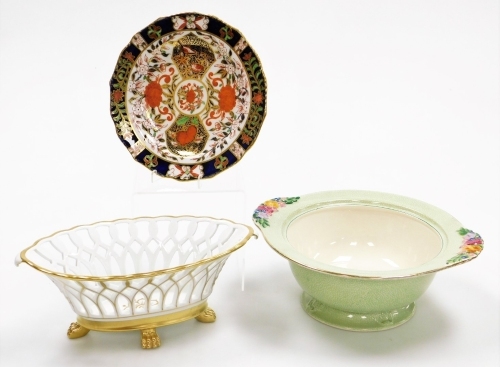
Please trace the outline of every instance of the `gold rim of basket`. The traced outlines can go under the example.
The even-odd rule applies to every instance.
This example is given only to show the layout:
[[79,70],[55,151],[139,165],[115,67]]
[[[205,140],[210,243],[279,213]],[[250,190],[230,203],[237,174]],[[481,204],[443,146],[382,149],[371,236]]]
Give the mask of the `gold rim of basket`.
[[[140,278],[147,278],[170,273],[181,271],[214,261],[228,255],[242,247],[252,236],[256,236],[252,227],[226,219],[207,216],[201,216],[182,215],[178,216],[142,216],[131,218],[122,218],[106,221],[99,221],[89,224],[77,225],[67,229],[57,231],[47,236],[41,238],[25,249],[21,251],[20,256],[21,260],[37,270],[46,274],[68,279],[84,281],[101,281],[124,280],[130,280]],[[248,234],[239,242],[230,249],[216,255],[191,263],[170,268],[147,272],[122,275],[97,276],[93,275],[77,275],[57,272],[45,268],[36,264],[25,256],[27,252],[41,241],[63,232],[68,232],[77,228],[95,226],[93,225],[108,223],[114,223],[122,221],[131,221],[139,219],[157,219],[159,218],[183,218],[206,219],[218,221],[223,221],[248,228]]]

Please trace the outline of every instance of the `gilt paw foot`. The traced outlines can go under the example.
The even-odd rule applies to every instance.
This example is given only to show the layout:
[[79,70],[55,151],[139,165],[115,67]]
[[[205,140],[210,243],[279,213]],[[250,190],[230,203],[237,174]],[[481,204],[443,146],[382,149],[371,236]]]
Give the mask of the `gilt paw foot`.
[[84,336],[88,334],[89,330],[78,323],[76,322],[72,322],[67,332],[67,334],[68,338],[73,339],[79,338]]
[[196,317],[196,320],[200,322],[207,323],[211,323],[216,321],[216,314],[214,310],[208,307],[201,313],[201,314]]
[[160,339],[154,328],[150,328],[152,329],[147,329],[141,330],[142,338],[141,336],[142,348],[147,349],[151,349],[159,347],[161,343]]

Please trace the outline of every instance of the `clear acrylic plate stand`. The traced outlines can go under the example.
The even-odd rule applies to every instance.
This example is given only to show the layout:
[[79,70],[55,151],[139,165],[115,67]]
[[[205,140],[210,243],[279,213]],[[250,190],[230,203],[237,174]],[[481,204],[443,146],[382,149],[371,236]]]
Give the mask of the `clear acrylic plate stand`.
[[[173,179],[161,177],[153,172],[149,172],[142,167],[136,167],[134,190],[132,197],[132,217],[165,215],[178,216],[186,215],[195,216],[208,216],[214,218],[226,219],[241,223],[248,223],[250,216],[246,212],[246,197],[241,176],[237,167],[217,175],[215,178],[192,180],[185,182],[180,182]],[[241,279],[241,286],[244,290],[244,270],[245,260],[244,247],[235,254]]]

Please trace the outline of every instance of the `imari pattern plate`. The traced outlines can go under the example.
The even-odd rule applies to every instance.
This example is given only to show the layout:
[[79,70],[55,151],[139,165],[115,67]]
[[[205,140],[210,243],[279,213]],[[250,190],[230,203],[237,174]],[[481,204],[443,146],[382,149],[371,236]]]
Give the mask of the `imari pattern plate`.
[[159,175],[179,180],[189,180],[213,177],[238,162],[255,142],[266,114],[266,82],[260,61],[254,51],[240,32],[215,17],[194,13],[185,13],[159,19],[133,36],[130,42],[120,54],[110,84],[111,114],[118,136],[135,160]]

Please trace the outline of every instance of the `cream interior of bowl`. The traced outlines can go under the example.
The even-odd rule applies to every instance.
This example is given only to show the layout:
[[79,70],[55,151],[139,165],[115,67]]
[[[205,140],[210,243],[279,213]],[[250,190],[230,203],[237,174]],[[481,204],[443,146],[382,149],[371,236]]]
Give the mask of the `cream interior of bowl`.
[[326,207],[303,214],[292,221],[287,230],[287,237],[290,244],[302,254],[318,262],[348,269],[375,271],[382,271],[411,268],[416,267],[427,262],[435,257],[442,250],[442,239],[436,230],[422,220],[395,210],[365,205],[346,205]]

